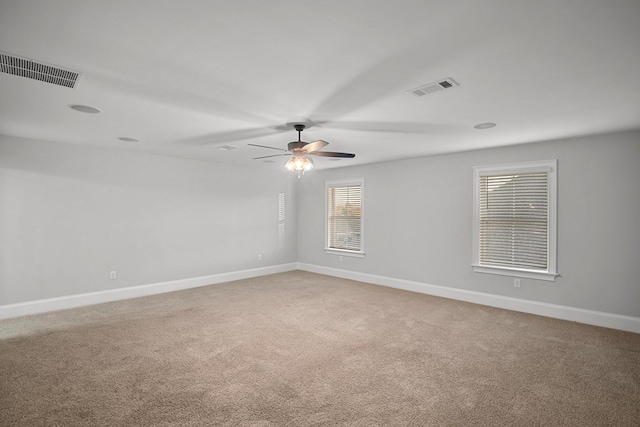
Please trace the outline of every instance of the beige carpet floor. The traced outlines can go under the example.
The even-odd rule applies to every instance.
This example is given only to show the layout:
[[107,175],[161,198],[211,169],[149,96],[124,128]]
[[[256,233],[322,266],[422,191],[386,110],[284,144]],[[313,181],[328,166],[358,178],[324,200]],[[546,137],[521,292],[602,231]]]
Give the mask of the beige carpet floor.
[[486,307],[297,271],[167,294],[0,321],[0,426],[636,426],[640,425],[640,335]]

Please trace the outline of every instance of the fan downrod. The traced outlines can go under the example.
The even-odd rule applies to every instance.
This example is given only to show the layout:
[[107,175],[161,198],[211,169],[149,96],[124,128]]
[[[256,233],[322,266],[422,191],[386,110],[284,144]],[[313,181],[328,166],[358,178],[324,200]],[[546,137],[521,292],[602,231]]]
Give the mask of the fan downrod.
[[293,152],[300,149],[306,145],[306,143],[302,142],[301,139],[301,132],[305,129],[305,125],[303,124],[296,124],[295,123],[294,128],[298,133],[298,141],[294,141],[289,143],[288,146],[288,150]]

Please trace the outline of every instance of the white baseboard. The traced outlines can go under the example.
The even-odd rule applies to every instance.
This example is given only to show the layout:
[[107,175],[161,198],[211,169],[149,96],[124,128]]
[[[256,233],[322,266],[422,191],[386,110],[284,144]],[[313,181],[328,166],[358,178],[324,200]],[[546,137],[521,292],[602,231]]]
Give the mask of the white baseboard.
[[182,290],[272,274],[290,271],[297,269],[297,263],[290,263],[266,267],[185,279],[102,291],[31,301],[6,305],[0,305],[0,319],[3,319],[72,308],[132,298]]
[[291,263],[273,266],[151,284],[25,302],[0,306],[0,319],[10,318],[126,299],[182,290],[289,271],[296,269],[420,293],[484,305],[560,319],[632,332],[640,334],[640,318],[577,308],[496,295],[381,276],[302,263]]
[[640,333],[640,318],[577,308],[484,293],[393,278],[332,268],[298,262],[297,269],[311,272],[405,290],[420,293],[468,302],[516,311],[615,329],[637,333]]

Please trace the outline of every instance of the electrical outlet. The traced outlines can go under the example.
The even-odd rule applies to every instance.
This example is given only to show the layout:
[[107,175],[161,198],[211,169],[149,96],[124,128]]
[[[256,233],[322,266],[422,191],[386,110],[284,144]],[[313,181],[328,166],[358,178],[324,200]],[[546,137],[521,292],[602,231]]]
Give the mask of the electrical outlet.
[[261,261],[262,259],[262,254],[258,254],[257,257],[258,261]]
[[117,271],[110,271],[109,279],[112,280],[118,279],[117,278]]
[[519,278],[514,278],[514,287],[519,288],[521,287],[521,279]]
[[339,262],[343,262],[343,256],[339,256]]

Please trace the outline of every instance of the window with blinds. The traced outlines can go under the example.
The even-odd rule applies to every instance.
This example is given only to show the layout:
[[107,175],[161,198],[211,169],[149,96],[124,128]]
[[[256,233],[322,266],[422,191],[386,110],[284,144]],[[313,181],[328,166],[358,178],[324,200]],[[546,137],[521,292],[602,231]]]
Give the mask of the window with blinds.
[[362,216],[363,186],[362,179],[354,182],[327,182],[327,249],[331,250],[346,251],[361,254],[363,253]]
[[474,265],[477,271],[550,280],[555,280],[555,177],[556,161],[550,161],[513,165],[506,165],[475,168],[475,212]]
[[278,196],[278,245],[280,249],[283,249],[285,245],[285,193],[279,193]]

